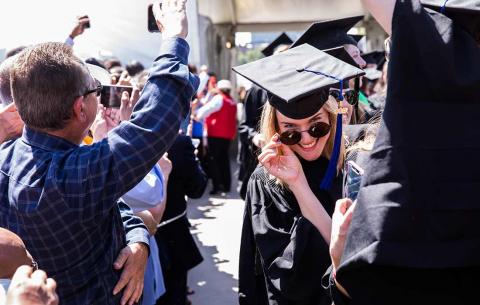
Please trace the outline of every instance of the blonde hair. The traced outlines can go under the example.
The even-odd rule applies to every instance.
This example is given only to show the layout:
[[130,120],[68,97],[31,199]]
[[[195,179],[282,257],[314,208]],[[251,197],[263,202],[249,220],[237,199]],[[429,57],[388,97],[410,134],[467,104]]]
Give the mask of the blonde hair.
[[[338,104],[332,96],[329,96],[329,98],[323,107],[328,114],[330,126],[331,124],[331,129],[329,137],[322,152],[322,156],[330,160],[333,152],[335,139],[335,133],[337,122],[337,116]],[[260,133],[269,141],[275,134],[280,132],[276,113],[276,109],[267,102],[263,109],[260,124]],[[339,157],[337,165],[337,173],[341,171],[343,168],[345,157],[345,145],[343,135],[341,144]]]
[[361,141],[354,142],[347,144],[346,153],[347,159],[352,159],[357,153],[362,151],[364,152],[372,150],[376,139],[378,130],[380,126],[381,116],[377,115],[370,120],[367,124],[369,125],[364,132],[364,137]]

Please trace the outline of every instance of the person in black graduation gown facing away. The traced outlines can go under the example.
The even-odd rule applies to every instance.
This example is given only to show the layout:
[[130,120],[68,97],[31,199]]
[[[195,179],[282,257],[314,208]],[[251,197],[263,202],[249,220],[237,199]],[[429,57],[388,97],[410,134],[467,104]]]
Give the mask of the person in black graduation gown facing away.
[[[480,229],[479,179],[480,131],[480,100],[478,92],[480,85],[480,0],[363,0],[367,8],[392,37],[387,98],[381,124],[373,149],[366,162],[366,167],[341,259],[333,258],[336,272],[332,272],[333,283],[352,299],[336,300],[336,304],[346,303],[351,304],[479,304],[477,291],[480,284]],[[332,249],[339,239],[332,235]]]
[[361,70],[307,44],[233,69],[268,92],[268,102],[263,109],[261,123],[261,132],[268,141],[258,158],[261,164],[252,175],[248,184],[240,253],[239,288],[239,300],[242,305],[332,304],[328,292],[321,290],[321,277],[330,264],[328,248],[331,222],[330,218],[335,202],[341,195],[343,156],[344,149],[341,135],[342,119],[338,112],[339,102],[329,95],[330,87],[363,74]]
[[190,225],[187,215],[187,205],[186,198],[201,198],[206,188],[208,180],[195,154],[195,148],[190,137],[180,134],[168,151],[169,157],[172,163],[172,171],[169,177],[167,193],[167,201],[161,224],[155,235],[159,247],[166,290],[165,294],[157,301],[156,305],[179,305],[186,304],[187,292],[187,279],[188,271],[202,262],[203,258],[190,231]]

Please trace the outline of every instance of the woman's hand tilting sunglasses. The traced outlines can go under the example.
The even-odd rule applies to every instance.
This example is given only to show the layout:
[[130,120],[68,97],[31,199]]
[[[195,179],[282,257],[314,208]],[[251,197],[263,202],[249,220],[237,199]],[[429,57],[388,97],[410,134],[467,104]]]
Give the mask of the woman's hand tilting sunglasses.
[[309,129],[304,131],[290,130],[284,132],[280,134],[279,140],[284,144],[290,146],[297,144],[301,141],[303,131],[304,132],[308,132],[310,136],[316,138],[320,138],[326,136],[330,131],[331,127],[329,124],[322,122],[317,122],[312,125]]
[[[354,90],[345,90],[344,88],[343,93],[343,95],[345,99],[348,103],[349,104],[353,106],[358,102],[359,96],[358,92]],[[329,94],[335,98],[338,102],[340,99],[340,91],[339,89],[331,88],[329,92]]]

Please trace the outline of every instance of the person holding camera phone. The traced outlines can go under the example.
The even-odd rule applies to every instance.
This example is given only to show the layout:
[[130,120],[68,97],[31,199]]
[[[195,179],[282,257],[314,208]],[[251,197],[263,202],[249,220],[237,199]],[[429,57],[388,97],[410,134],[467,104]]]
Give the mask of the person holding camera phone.
[[65,44],[71,47],[73,47],[74,43],[74,39],[78,36],[82,35],[84,33],[85,29],[90,28],[90,20],[89,18],[86,14],[85,16],[77,17],[75,24],[71,32],[65,41]]
[[145,177],[174,141],[181,122],[187,113],[189,103],[198,85],[198,79],[189,73],[187,65],[189,46],[185,40],[188,30],[185,1],[170,0],[163,3],[163,10],[156,8],[156,18],[164,33],[160,56],[154,62],[149,79],[133,112],[132,118],[112,130],[104,140],[89,146],[79,146],[95,118],[98,106],[99,86],[84,63],[74,55],[71,48],[61,43],[44,43],[27,48],[16,59],[11,72],[12,95],[25,126],[21,138],[3,144],[0,149],[0,203],[0,225],[19,235],[42,269],[57,281],[59,298],[63,304],[134,304],[140,300],[146,263],[149,252],[148,232],[143,224],[125,210],[120,211],[117,200]]

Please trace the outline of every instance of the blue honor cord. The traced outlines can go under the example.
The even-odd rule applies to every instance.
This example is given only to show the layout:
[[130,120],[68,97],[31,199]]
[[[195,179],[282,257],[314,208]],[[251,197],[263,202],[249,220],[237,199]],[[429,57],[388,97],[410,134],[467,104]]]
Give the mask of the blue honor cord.
[[299,69],[298,72],[309,72],[318,75],[324,76],[339,81],[340,84],[339,105],[338,104],[339,109],[337,113],[337,118],[334,144],[332,153],[327,169],[327,171],[320,185],[320,189],[325,190],[330,189],[331,185],[337,174],[337,166],[339,158],[341,145],[342,135],[342,123],[343,125],[342,112],[340,102],[343,101],[343,88],[344,80],[327,74],[322,72],[309,70],[310,69]]

